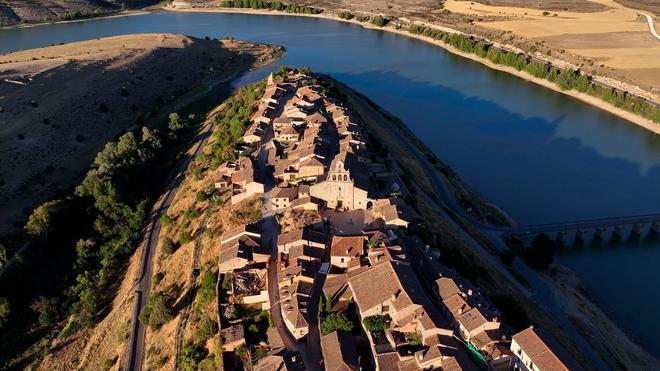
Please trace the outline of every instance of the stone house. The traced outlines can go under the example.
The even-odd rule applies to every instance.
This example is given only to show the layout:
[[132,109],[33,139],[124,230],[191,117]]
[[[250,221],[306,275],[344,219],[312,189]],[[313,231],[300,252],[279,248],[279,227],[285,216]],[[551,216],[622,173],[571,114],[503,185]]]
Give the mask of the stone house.
[[325,201],[327,207],[343,210],[366,209],[368,208],[369,175],[368,170],[358,164],[356,157],[349,153],[343,152],[336,156],[322,181],[310,187],[310,192],[312,196]]
[[566,371],[570,369],[560,359],[532,327],[526,329],[513,335],[510,347],[513,356],[511,360],[511,370],[532,371],[549,370]]

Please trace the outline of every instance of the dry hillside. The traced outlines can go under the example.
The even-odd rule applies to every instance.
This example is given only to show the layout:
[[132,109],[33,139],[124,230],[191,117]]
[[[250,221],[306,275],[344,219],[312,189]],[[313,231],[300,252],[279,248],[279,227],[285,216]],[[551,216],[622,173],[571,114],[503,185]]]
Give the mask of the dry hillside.
[[136,8],[154,4],[159,0],[49,0],[5,0],[0,2],[0,26],[4,26],[27,22],[32,23],[52,21],[104,14],[115,12],[128,8]]
[[[0,235],[11,231],[13,226],[20,227],[33,207],[78,183],[103,145],[131,127],[145,122],[156,113],[162,115],[170,112],[178,97],[189,99],[211,84],[233,76],[251,66],[254,61],[271,52],[269,47],[234,41],[222,41],[202,40],[179,35],[147,34],[131,36],[122,36],[18,52],[0,56],[0,156],[3,160],[0,164]],[[238,58],[232,58],[238,50],[247,51]]]

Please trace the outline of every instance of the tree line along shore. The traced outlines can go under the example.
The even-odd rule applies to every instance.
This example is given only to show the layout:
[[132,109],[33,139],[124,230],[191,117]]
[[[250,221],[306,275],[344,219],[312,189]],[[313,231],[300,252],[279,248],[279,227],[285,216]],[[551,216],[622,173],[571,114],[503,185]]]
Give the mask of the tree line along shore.
[[[488,61],[495,65],[512,68],[531,77],[545,81],[558,90],[564,92],[577,92],[594,98],[605,104],[596,104],[590,100],[586,102],[605,108],[610,107],[630,113],[642,119],[636,121],[629,116],[621,116],[651,130],[652,125],[660,125],[660,107],[657,103],[618,88],[595,81],[593,76],[579,69],[563,68],[535,58],[524,53],[518,53],[500,48],[489,41],[476,36],[405,22],[398,18],[371,14],[360,14],[343,11],[335,12],[326,9],[273,2],[258,0],[225,0],[215,9],[269,11],[298,15],[318,16],[346,21],[418,37],[428,38],[438,43],[474,57],[474,59]],[[639,121],[645,121],[647,125],[642,125]],[[172,10],[181,10],[181,8],[172,8]],[[201,8],[190,8],[196,10]]]

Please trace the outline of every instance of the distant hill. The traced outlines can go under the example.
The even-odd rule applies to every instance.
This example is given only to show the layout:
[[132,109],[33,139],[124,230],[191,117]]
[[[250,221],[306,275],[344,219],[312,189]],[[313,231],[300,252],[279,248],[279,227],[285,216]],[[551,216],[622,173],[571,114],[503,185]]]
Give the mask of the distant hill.
[[0,25],[4,26],[22,23],[35,23],[80,18],[110,13],[119,11],[123,9],[138,8],[154,4],[160,2],[157,0],[4,0],[0,2]]

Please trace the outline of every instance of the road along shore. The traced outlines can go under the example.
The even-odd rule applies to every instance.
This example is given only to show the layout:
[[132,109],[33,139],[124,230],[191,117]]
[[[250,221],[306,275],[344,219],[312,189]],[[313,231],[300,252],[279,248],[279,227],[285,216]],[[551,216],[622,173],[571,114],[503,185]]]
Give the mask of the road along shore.
[[355,24],[370,29],[375,29],[389,32],[420,40],[442,48],[452,53],[479,63],[489,68],[507,73],[552,90],[572,97],[622,118],[656,134],[660,134],[660,125],[648,119],[622,109],[593,96],[573,90],[562,90],[553,82],[535,77],[523,71],[519,71],[512,67],[496,64],[485,58],[461,51],[444,42],[420,35],[410,33],[405,29],[397,29],[390,25],[379,27],[368,23],[360,22],[355,19],[348,20],[340,18],[335,14],[326,13],[316,14],[305,14],[289,13],[278,11],[235,8],[228,9],[226,8],[210,7],[198,8],[165,6],[163,10],[177,12],[199,12],[244,14],[286,16],[292,16],[318,18]]

